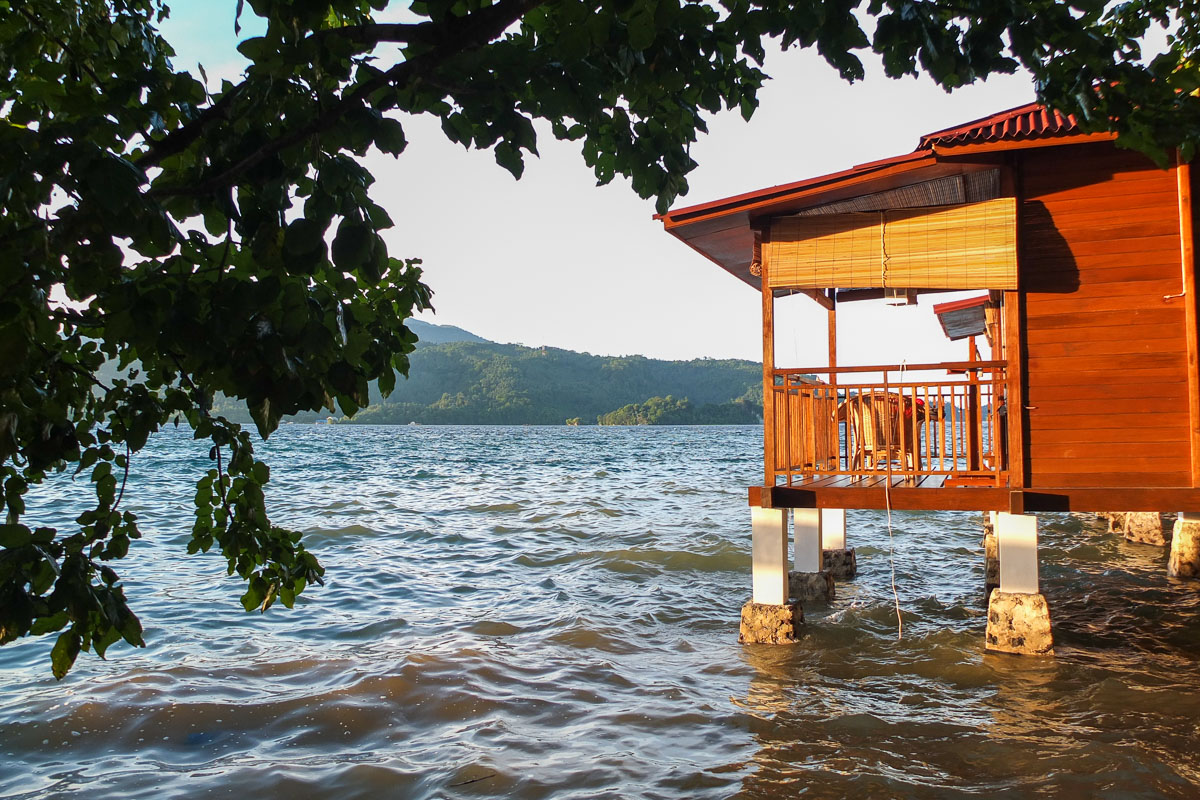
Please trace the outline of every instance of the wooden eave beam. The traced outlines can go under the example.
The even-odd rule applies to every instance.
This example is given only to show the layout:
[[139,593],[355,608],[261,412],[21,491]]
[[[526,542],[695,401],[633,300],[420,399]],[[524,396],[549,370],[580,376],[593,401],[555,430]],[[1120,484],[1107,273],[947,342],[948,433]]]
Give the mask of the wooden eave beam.
[[788,288],[774,290],[775,297],[781,297],[796,294],[803,295],[810,298],[828,311],[832,311],[834,307],[834,300],[819,289],[799,288],[789,289]]
[[[835,298],[836,302],[849,302],[874,299],[883,299],[885,290],[882,288],[864,288],[860,289],[846,289],[836,291]],[[964,291],[960,289],[947,289],[939,288],[935,289],[903,287],[892,287],[898,289],[903,288],[909,291],[914,291],[918,295],[925,294],[955,292]]]

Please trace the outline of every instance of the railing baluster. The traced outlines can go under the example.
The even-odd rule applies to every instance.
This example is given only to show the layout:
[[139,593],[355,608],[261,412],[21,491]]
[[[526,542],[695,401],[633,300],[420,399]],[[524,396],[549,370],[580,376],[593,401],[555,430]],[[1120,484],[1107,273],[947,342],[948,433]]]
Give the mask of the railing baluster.
[[807,382],[798,374],[784,370],[776,373],[782,383],[771,388],[770,398],[775,410],[775,466],[791,486],[804,479],[827,475],[876,476],[884,472],[908,478],[930,475],[1002,478],[1007,466],[1002,462],[1003,438],[998,404],[1004,377],[1002,369],[990,365],[985,372],[975,369],[940,380],[892,380],[888,369],[878,381],[848,384],[837,378],[819,386]]

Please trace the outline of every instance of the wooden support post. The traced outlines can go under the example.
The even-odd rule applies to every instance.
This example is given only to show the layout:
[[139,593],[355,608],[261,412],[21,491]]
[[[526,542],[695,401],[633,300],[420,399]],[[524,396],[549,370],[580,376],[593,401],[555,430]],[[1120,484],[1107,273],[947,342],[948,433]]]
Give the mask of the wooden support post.
[[830,371],[830,383],[836,387],[837,381],[837,360],[836,307],[835,303],[831,300],[827,313],[828,343],[828,364]]
[[785,605],[788,600],[787,516],[785,509],[752,508],[752,603],[766,605]]
[[1189,427],[1191,447],[1191,486],[1200,488],[1200,332],[1198,324],[1198,300],[1196,292],[1196,269],[1194,249],[1193,207],[1192,200],[1190,165],[1178,159],[1176,168],[1179,214],[1182,281],[1181,289],[1185,306],[1185,327],[1189,392]]
[[[968,389],[966,430],[967,436],[967,466],[969,471],[976,472],[981,469],[982,461],[982,451],[980,415],[980,387],[979,382],[981,373],[973,371],[967,371],[971,382]],[[979,361],[975,336],[970,336],[969,341],[969,353],[968,360],[973,363]]]
[[828,340],[828,382],[830,386],[828,407],[829,417],[826,423],[830,426],[833,440],[836,444],[830,456],[830,465],[834,470],[842,468],[842,459],[844,454],[846,467],[850,465],[849,443],[846,439],[846,451],[843,455],[841,443],[844,439],[839,433],[838,402],[837,341],[837,307],[835,290],[831,288],[828,292],[829,304],[827,314]]
[[[1003,358],[1007,362],[1006,373],[1007,468],[1010,488],[1021,489],[1028,485],[1030,476],[1026,474],[1026,411],[1024,364],[1024,324],[1025,310],[1022,292],[1009,290],[1003,293],[1002,304],[1003,326]],[[1023,259],[1021,248],[1021,220],[1023,204],[1023,191],[1021,172],[1023,165],[1022,154],[1014,153],[1009,156],[1008,168],[1001,172],[1002,184],[1010,190],[1017,201],[1016,249],[1019,266]]]
[[1023,298],[1019,291],[1004,291],[1004,357],[1007,363],[1006,407],[1007,411],[1009,486],[1015,490],[1027,486],[1028,479],[1025,468],[1025,420],[1028,412],[1025,408],[1023,334]]
[[[762,309],[763,327],[763,406],[764,428],[764,485],[772,486],[776,484],[775,462],[775,409],[774,386],[775,382],[774,331],[774,295],[769,283],[769,265],[764,255],[761,267]],[[764,242],[769,239],[769,229],[765,229],[759,234]]]

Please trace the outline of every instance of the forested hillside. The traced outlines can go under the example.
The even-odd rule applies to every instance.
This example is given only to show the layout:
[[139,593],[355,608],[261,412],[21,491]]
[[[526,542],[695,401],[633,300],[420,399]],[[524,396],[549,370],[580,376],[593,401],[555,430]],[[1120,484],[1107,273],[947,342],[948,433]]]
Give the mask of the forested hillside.
[[[372,405],[358,413],[352,422],[366,424],[561,424],[576,418],[579,424],[595,424],[605,414],[604,424],[752,424],[761,420],[761,365],[751,361],[700,359],[689,361],[663,361],[638,356],[606,357],[547,347],[535,348],[490,342],[461,329],[413,321],[408,324],[421,339],[411,356],[409,378],[399,379],[392,395],[385,399],[373,390]],[[222,400],[216,410],[234,418],[245,415],[233,402]],[[310,422],[324,416],[308,415],[293,421]]]
[[[761,367],[753,362],[728,360],[660,361],[640,357],[602,357],[553,348],[531,348],[493,343],[454,342],[420,346],[411,356],[410,378],[399,381],[391,397],[362,411],[353,421],[367,424],[415,422],[425,424],[562,424],[569,418],[579,418],[582,424],[594,424],[597,417],[630,404],[668,395],[689,401],[693,407],[729,404],[738,399],[736,422],[755,423],[761,412]],[[720,421],[731,421],[731,414],[725,413]],[[694,415],[696,422],[707,421]]]

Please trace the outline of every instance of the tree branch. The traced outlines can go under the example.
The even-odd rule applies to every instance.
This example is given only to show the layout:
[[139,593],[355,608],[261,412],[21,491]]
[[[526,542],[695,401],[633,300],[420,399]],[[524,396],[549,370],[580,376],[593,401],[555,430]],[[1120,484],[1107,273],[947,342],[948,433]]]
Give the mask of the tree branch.
[[[502,0],[470,15],[437,24],[438,30],[426,40],[434,42],[428,50],[387,70],[358,85],[337,103],[297,130],[274,139],[211,178],[189,186],[152,188],[150,194],[158,197],[201,196],[232,185],[238,176],[279,152],[329,129],[373,92],[389,84],[407,84],[421,77],[449,59],[471,49],[480,47],[498,36],[530,10],[544,3],[548,0]],[[192,136],[192,141],[200,134],[198,130]]]
[[98,75],[86,62],[79,58],[70,46],[62,39],[51,32],[39,19],[24,8],[18,8],[19,13],[28,21],[39,30],[51,41],[58,45],[72,60],[90,76],[95,83],[98,90],[104,91],[104,85]]
[[[370,23],[325,29],[313,32],[301,43],[339,37],[359,44],[374,45],[382,42],[413,43],[421,42],[432,44],[453,40],[455,34],[453,20],[448,24],[429,21],[420,23]],[[212,123],[228,118],[229,105],[245,90],[248,81],[244,80],[224,95],[218,102],[206,109],[196,118],[157,141],[153,140],[148,151],[134,162],[143,169],[156,166],[164,159],[183,151],[199,138]],[[479,12],[466,20],[480,16],[483,12]]]
[[309,35],[305,40],[318,41],[333,37],[342,37],[358,43],[367,44],[376,44],[382,42],[409,43],[429,40],[425,32],[436,28],[436,23],[429,21],[420,23],[369,23],[331,28],[316,31]]
[[215,103],[203,111],[191,121],[158,140],[149,139],[150,145],[147,151],[133,162],[142,170],[159,165],[165,159],[184,151],[205,132],[206,128],[213,122],[227,119],[230,107],[236,98],[240,96],[247,86],[247,81],[243,80],[227,92]]

